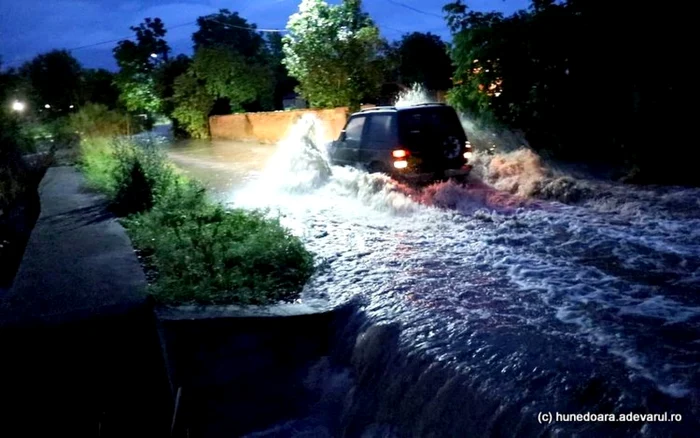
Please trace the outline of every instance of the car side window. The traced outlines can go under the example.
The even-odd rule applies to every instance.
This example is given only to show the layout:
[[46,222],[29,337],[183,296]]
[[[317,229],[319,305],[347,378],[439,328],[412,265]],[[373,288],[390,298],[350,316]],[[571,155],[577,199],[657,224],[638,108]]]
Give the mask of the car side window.
[[345,129],[346,134],[344,139],[347,141],[361,141],[363,131],[365,123],[366,117],[362,116],[363,117],[357,117],[350,119]]
[[392,114],[375,114],[370,117],[368,133],[368,146],[371,148],[376,149],[393,143],[394,138],[393,131],[393,120],[394,118]]

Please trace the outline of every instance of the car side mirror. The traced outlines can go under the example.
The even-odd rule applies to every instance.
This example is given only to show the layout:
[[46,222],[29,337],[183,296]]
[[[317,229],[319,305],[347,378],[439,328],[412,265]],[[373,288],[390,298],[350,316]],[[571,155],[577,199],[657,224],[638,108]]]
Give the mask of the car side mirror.
[[343,142],[346,140],[346,131],[341,131],[338,141]]

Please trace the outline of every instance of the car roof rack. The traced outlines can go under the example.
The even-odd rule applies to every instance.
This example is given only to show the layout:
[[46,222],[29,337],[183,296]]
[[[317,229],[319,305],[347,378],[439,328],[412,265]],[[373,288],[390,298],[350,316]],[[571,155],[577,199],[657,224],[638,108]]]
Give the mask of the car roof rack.
[[360,112],[367,112],[385,110],[396,110],[396,107],[394,106],[377,106],[375,107],[374,107],[363,109],[362,108]]
[[393,110],[406,109],[414,107],[427,106],[447,106],[447,103],[435,102],[428,102],[426,103],[422,103],[410,105],[403,107],[399,108],[396,106],[378,106],[359,110],[362,113],[367,112],[387,110]]
[[408,106],[410,107],[423,106],[447,106],[447,104],[446,103],[438,102],[429,102],[425,103],[421,103],[413,105]]

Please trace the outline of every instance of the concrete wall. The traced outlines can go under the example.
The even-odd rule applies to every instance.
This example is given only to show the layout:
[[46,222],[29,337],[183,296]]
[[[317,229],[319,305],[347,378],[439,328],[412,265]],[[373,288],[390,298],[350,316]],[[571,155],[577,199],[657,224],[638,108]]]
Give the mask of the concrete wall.
[[212,139],[221,139],[243,141],[253,141],[265,143],[276,143],[285,137],[289,130],[299,118],[306,114],[314,114],[321,122],[328,140],[337,139],[346,122],[348,108],[336,108],[324,110],[303,110],[268,112],[237,114],[211,117],[209,121]]
[[[160,326],[161,346],[165,354],[172,387],[179,395],[173,436],[226,437],[240,436],[270,428],[293,419],[302,419],[313,415],[339,417],[341,405],[336,406],[333,400],[344,401],[350,388],[337,383],[333,389],[327,379],[333,377],[334,370],[348,365],[349,357],[334,359],[335,339],[348,331],[348,320],[358,312],[356,302],[328,310],[315,309],[302,305],[288,304],[267,307],[211,306],[208,310],[180,308],[158,308],[156,312]],[[278,431],[264,436],[292,436],[297,434]],[[312,436],[340,436],[329,433]],[[356,340],[353,336],[350,342],[353,346]]]

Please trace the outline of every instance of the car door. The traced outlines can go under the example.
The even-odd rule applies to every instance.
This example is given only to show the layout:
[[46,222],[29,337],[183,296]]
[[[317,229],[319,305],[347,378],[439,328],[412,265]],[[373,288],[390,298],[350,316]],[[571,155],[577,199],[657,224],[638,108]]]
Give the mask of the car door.
[[374,168],[373,164],[380,163],[385,167],[389,167],[391,159],[391,151],[397,147],[398,141],[396,130],[396,126],[394,113],[377,113],[369,115],[366,124],[364,139],[362,143],[359,155],[359,161],[367,168]]
[[350,118],[340,136],[332,153],[332,158],[333,164],[340,165],[355,165],[358,161],[359,153],[367,118],[365,115],[358,115]]

